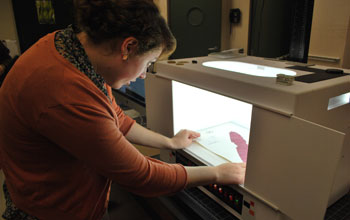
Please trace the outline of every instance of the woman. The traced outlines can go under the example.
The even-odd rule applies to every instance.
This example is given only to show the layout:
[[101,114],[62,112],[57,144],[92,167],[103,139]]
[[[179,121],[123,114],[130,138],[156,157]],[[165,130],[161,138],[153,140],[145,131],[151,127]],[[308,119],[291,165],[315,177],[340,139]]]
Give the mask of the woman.
[[117,89],[139,78],[144,78],[147,67],[159,58],[168,56],[175,49],[175,40],[155,5],[149,0],[82,0],[76,2],[76,16],[78,28],[71,27],[49,34],[41,39],[21,56],[11,70],[0,92],[0,136],[1,160],[6,179],[5,189],[7,204],[7,208],[3,216],[7,219],[19,219],[13,216],[26,216],[21,219],[75,219],[101,219],[106,212],[111,181],[134,193],[145,196],[154,196],[172,193],[188,187],[211,183],[228,184],[243,183],[246,165],[229,163],[214,167],[187,167],[177,164],[169,164],[141,155],[130,142],[159,148],[178,149],[187,147],[199,134],[192,131],[182,130],[171,139],[144,128],[125,115],[115,101],[111,92],[111,87]]

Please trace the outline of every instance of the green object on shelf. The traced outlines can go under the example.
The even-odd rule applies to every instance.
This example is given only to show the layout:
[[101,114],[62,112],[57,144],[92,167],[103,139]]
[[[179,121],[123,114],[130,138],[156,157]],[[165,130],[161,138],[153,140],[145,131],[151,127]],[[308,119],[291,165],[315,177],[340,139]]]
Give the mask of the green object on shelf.
[[39,24],[55,24],[55,16],[54,9],[52,5],[52,1],[50,0],[36,0],[36,4],[38,19]]

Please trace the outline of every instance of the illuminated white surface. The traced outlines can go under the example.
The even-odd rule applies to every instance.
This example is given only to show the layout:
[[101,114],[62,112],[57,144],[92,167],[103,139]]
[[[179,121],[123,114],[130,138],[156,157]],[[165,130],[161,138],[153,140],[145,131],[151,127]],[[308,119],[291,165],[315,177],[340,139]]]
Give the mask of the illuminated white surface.
[[340,95],[329,99],[328,107],[327,110],[329,110],[345,105],[350,103],[350,93],[346,93],[341,95]]
[[247,140],[249,140],[249,130],[240,126],[233,122],[228,122],[220,125],[204,129],[197,131],[201,133],[201,137],[197,138],[196,142],[197,142],[212,152],[230,161],[235,163],[239,163],[243,162],[238,152],[237,145],[231,141],[230,136],[230,132],[235,132],[241,135],[248,145]]
[[279,68],[271,67],[260,65],[246,63],[234,61],[207,61],[209,62],[205,62],[201,65],[208,67],[234,72],[250,75],[262,77],[276,77],[278,73],[279,74],[283,74],[292,76],[296,76],[296,72],[289,70]]
[[173,118],[174,131],[175,135],[180,129],[189,129],[197,131],[202,129],[211,127],[231,121],[234,121],[235,123],[248,131],[248,133],[245,137],[248,143],[252,110],[252,105],[244,102],[201,89],[181,83],[172,80],[173,108]]

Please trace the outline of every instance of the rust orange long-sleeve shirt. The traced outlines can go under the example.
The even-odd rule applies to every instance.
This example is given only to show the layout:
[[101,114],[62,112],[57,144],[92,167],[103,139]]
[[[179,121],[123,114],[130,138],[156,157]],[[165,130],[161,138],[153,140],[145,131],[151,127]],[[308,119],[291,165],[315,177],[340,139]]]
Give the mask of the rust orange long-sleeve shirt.
[[[145,196],[154,196],[173,193],[184,188],[187,182],[187,175],[184,166],[166,163],[145,157],[126,140],[125,135],[134,123],[129,117],[125,116],[114,100],[110,101],[94,84],[88,77],[79,71],[56,51],[54,44],[54,34],[49,34],[21,55],[7,77],[0,91],[0,147],[1,163],[6,179],[6,183],[13,201],[16,206],[29,214],[44,220],[73,220],[101,219],[107,205],[111,180],[130,191]],[[111,88],[107,86],[111,98]]]

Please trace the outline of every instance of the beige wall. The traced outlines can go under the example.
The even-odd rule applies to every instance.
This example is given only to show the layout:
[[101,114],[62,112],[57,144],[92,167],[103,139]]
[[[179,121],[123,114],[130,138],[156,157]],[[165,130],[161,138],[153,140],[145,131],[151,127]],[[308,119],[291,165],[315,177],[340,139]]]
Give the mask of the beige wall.
[[347,36],[345,40],[346,41],[345,45],[343,58],[342,63],[342,68],[345,68],[350,69],[350,15],[349,17],[347,31],[346,37]]
[[[250,0],[222,0],[222,37],[221,41],[222,45],[222,50],[230,49],[235,48],[243,48],[245,54],[248,49],[248,42],[249,24]],[[241,11],[241,22],[238,24],[230,25],[229,20],[229,11],[233,8],[239,8]]]
[[[245,53],[248,48],[249,16],[250,4],[250,0],[222,0],[222,22],[221,45],[221,50],[225,50],[233,48],[244,48]],[[240,8],[242,14],[241,23],[236,25],[229,25],[229,12],[231,8]],[[168,1],[167,0],[154,0],[155,4],[159,7],[162,15],[167,19],[168,13],[167,5]],[[231,32],[229,31],[231,27]]]
[[[315,0],[314,10],[309,52],[309,63],[313,63],[322,65],[347,68],[350,68],[350,4],[349,0],[338,0],[334,1],[324,0]],[[222,0],[222,25],[221,50],[225,50],[233,48],[244,48],[245,54],[248,48],[250,7],[250,0]],[[230,8],[239,8],[241,11],[241,23],[231,26],[228,20]],[[167,0],[153,0],[158,4],[163,15],[167,17]],[[316,60],[314,57],[321,57],[339,59],[339,62],[323,61]]]
[[[309,55],[316,57],[339,58],[339,62],[319,61],[309,57],[309,63],[321,64],[321,65],[350,68],[350,4],[349,0],[338,0],[334,1],[324,0],[315,0],[313,19],[310,42]],[[223,24],[222,31],[222,49],[237,48],[244,48],[245,54],[247,51],[249,34],[250,0],[223,0],[223,16],[222,20]],[[239,8],[242,14],[241,23],[237,25],[233,25],[230,34],[228,20],[229,8]]]
[[168,16],[168,12],[167,7],[168,0],[154,0],[153,2],[157,5],[160,11],[162,16],[167,20]]
[[[18,43],[18,40],[15,22],[12,8],[12,4],[11,0],[0,0],[0,40],[16,40]],[[0,216],[1,216],[3,212],[5,208],[5,204],[3,192],[2,187],[4,179],[4,176],[2,170],[0,170]],[[0,219],[4,218],[0,217]]]
[[344,49],[350,45],[346,45],[350,38],[349,33],[350,4],[349,0],[338,0],[334,1],[324,0],[315,0],[314,9],[311,38],[310,41],[309,56],[332,58],[339,58],[341,61],[335,63],[328,61],[322,62],[309,58],[309,62],[324,65],[341,67],[350,65],[348,58],[350,51]]
[[[339,67],[350,68],[350,5],[349,0],[338,0],[334,1],[324,0],[315,0],[312,30],[310,44],[309,55],[318,57],[335,58],[340,58],[339,62],[334,63],[325,61],[326,62],[319,61],[309,58],[309,62],[323,65]],[[250,4],[250,0],[222,0],[222,27],[221,50],[236,48],[243,48],[246,54],[248,47],[249,20]],[[15,21],[13,13],[11,0],[0,0],[0,39],[5,39],[16,40],[19,47]],[[228,21],[229,11],[230,8],[239,8],[242,14],[241,23],[231,26]],[[169,0],[153,0],[158,6],[163,16],[167,19],[168,14],[167,5]]]
[[[324,0],[315,0],[309,52],[309,63],[313,63],[322,65],[346,68],[350,68],[350,4],[349,0],[338,0],[334,1]],[[250,0],[223,0],[223,16],[222,49],[237,48],[244,48],[244,51],[247,52],[249,34]],[[229,33],[228,22],[228,8],[239,8],[242,14],[241,23],[237,25],[232,26],[231,34]],[[339,62],[319,61],[311,57],[339,58]]]
[[0,0],[0,39],[3,40],[9,39],[10,40],[15,40],[18,42],[17,32],[15,22],[12,6],[12,4],[11,0]]

